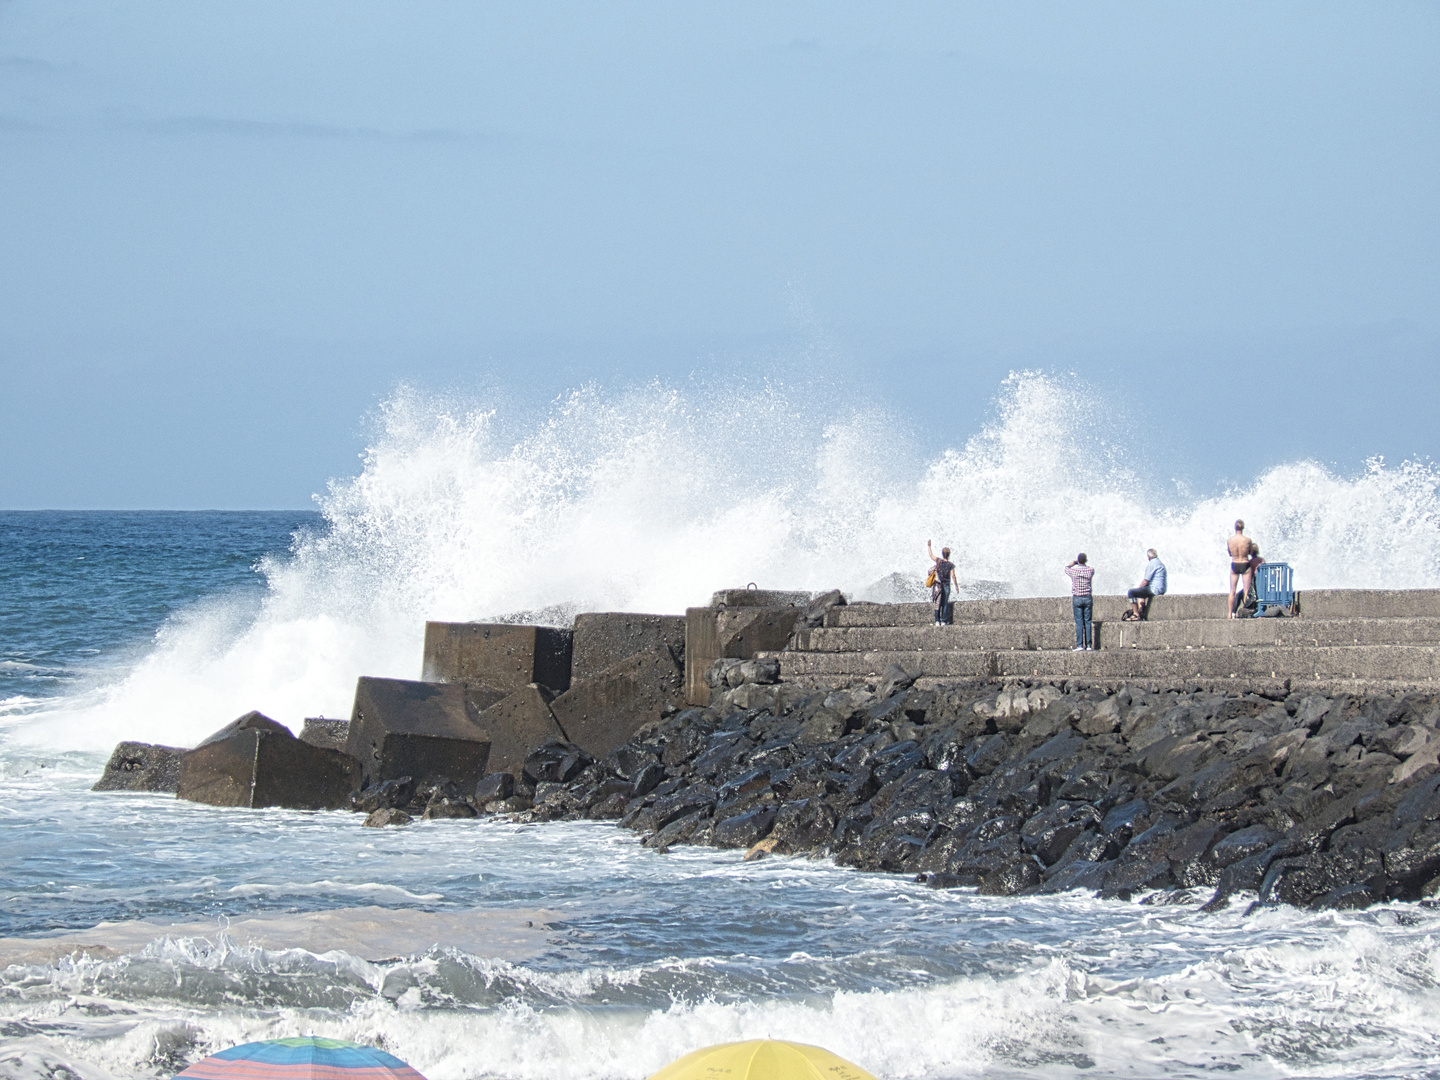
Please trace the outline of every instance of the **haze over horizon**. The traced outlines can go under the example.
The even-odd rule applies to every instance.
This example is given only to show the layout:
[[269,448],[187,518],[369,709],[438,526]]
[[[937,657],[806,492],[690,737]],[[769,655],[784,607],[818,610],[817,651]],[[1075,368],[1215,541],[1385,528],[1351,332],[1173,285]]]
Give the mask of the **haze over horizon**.
[[67,6],[12,0],[0,6],[0,308],[0,508],[305,508],[329,478],[355,474],[369,415],[402,384],[534,416],[576,385],[622,388],[656,379],[688,387],[771,378],[887,410],[925,452],[961,444],[984,423],[1008,371],[1040,368],[1073,378],[1115,409],[1115,435],[1155,472],[1207,491],[1302,457],[1351,473],[1368,458],[1440,458],[1431,406],[1440,384],[1440,10],[1434,4],[916,5],[733,4],[717,6],[328,3],[221,7],[155,2]]

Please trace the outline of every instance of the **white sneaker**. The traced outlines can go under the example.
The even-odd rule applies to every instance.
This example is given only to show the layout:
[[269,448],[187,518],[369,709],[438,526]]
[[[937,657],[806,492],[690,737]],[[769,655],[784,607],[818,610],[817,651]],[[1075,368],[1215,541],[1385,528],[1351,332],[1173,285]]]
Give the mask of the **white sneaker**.
[[1077,646],[1071,651],[1085,651],[1083,646]]

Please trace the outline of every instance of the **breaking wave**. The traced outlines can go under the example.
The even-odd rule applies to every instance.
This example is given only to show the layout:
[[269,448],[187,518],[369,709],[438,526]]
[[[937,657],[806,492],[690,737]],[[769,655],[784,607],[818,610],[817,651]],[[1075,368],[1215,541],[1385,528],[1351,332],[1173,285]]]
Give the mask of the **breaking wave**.
[[[53,967],[11,967],[0,975],[0,1078],[22,1080],[59,1075],[162,1076],[215,1049],[255,1039],[312,1033],[378,1045],[410,1062],[433,1080],[509,1077],[518,1080],[638,1080],[699,1045],[776,1036],[825,1046],[883,1077],[1072,1076],[1079,1070],[1107,1076],[1152,1077],[1221,1072],[1246,1076],[1415,1076],[1436,1065],[1436,954],[1433,919],[1380,909],[1364,915],[1266,913],[1256,920],[1214,919],[1187,909],[1168,909],[1111,928],[1122,935],[1061,944],[1015,941],[1012,969],[934,980],[895,990],[844,990],[793,996],[760,991],[729,998],[713,991],[729,962],[697,959],[557,974],[449,950],[375,963],[344,954],[246,948],[229,941],[161,940],[137,954],[114,960],[69,959]],[[1083,902],[1098,914],[1098,901],[1041,900],[1029,910]]]
[[1370,461],[1352,478],[1305,460],[1270,469],[1248,486],[1197,500],[1145,483],[1146,470],[1103,434],[1109,409],[1082,386],[1040,373],[1018,373],[1003,383],[992,420],[958,447],[925,459],[892,415],[787,394],[778,384],[702,395],[656,384],[618,394],[582,388],[531,422],[403,389],[384,404],[358,476],[333,482],[319,501],[328,529],[298,536],[290,554],[263,562],[268,589],[260,606],[218,601],[188,611],[161,627],[152,652],[121,679],[53,704],[18,733],[45,745],[104,750],[121,737],[188,745],[252,707],[296,727],[305,715],[347,716],[357,674],[418,678],[424,621],[523,618],[565,623],[576,610],[684,611],[718,589],[757,581],[762,587],[862,590],[888,575],[923,572],[925,539],[952,546],[961,577],[1006,582],[1015,595],[1060,595],[1067,589],[1060,567],[1080,549],[1089,554],[1099,592],[1118,592],[1133,583],[1151,545],[1167,561],[1172,592],[1206,592],[1224,589],[1224,542],[1234,517],[1244,517],[1267,558],[1292,562],[1298,587],[1440,587],[1440,473],[1428,463]]

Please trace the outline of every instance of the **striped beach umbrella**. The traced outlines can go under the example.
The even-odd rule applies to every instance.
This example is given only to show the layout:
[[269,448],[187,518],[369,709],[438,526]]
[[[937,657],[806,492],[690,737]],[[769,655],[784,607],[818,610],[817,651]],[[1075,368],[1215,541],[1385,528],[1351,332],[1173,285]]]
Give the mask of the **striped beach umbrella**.
[[339,1040],[306,1036],[253,1042],[233,1047],[202,1059],[179,1073],[176,1079],[199,1080],[426,1080],[421,1074],[399,1059],[378,1049]]

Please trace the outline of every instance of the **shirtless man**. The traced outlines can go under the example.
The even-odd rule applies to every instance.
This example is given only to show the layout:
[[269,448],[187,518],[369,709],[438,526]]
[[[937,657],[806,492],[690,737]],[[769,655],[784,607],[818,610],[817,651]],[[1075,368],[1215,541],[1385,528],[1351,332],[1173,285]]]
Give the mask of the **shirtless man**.
[[1248,594],[1253,578],[1255,566],[1259,564],[1252,561],[1252,541],[1244,535],[1244,521],[1237,519],[1234,524],[1234,532],[1227,542],[1227,549],[1230,559],[1229,590],[1227,597],[1227,618],[1232,619],[1237,618],[1235,597],[1237,582],[1243,580],[1246,592],[1241,596]]

